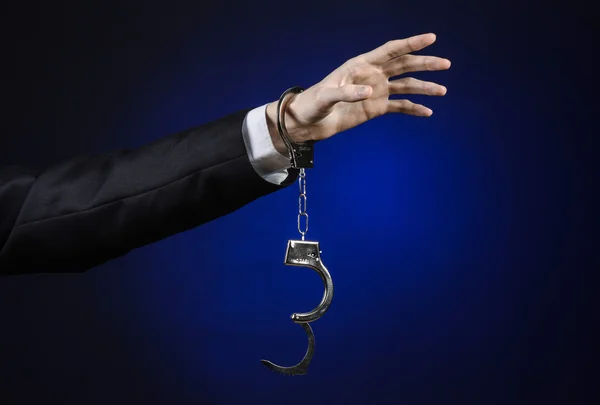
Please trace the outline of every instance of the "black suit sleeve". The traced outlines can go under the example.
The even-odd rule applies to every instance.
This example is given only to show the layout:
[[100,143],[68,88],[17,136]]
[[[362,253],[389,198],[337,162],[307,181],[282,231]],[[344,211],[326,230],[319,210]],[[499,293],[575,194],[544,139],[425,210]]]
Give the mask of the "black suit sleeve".
[[140,247],[192,228],[234,211],[260,197],[280,189],[294,180],[294,173],[280,186],[269,183],[259,176],[250,164],[241,133],[247,109],[220,119],[164,138],[134,150],[121,150],[93,157],[78,158],[57,164],[39,172],[15,167],[0,169],[0,274],[18,274],[58,272],[81,272]]

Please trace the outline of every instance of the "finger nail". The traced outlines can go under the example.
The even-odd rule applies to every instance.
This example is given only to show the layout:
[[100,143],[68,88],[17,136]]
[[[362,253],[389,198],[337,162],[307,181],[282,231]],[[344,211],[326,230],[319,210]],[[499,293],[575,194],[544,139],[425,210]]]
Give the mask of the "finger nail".
[[370,87],[368,86],[360,86],[357,91],[357,95],[360,97],[363,97],[369,95],[370,89]]

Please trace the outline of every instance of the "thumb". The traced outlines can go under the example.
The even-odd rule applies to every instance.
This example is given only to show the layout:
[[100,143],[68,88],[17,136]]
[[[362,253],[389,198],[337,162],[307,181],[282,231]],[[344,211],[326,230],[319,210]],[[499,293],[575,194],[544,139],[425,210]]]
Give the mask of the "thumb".
[[327,90],[322,91],[321,97],[323,102],[329,106],[341,101],[348,102],[355,102],[365,100],[371,96],[373,90],[371,86],[365,85],[359,85],[349,84],[339,87],[325,89]]

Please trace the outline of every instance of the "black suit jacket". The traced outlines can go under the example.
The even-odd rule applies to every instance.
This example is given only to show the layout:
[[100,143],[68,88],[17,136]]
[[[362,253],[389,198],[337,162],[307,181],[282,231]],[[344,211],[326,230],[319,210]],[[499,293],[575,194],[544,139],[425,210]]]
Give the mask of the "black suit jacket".
[[277,186],[266,181],[256,173],[249,161],[241,133],[244,118],[249,110],[244,110],[215,121],[169,136],[134,150],[121,150],[93,157],[77,158],[54,165],[42,171],[13,167],[0,169],[0,274],[20,274],[50,272],[81,272],[124,254],[132,250],[194,227],[231,212],[260,197],[275,191],[294,181],[296,174],[292,172],[283,185]]

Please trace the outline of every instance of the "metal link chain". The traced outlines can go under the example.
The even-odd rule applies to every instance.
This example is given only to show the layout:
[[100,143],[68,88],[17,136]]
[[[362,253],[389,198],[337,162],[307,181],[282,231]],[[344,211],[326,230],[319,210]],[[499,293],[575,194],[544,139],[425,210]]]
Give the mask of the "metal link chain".
[[[303,242],[305,239],[305,235],[308,231],[308,220],[307,207],[306,184],[306,176],[305,169],[301,168],[299,175],[299,190],[300,192],[299,199],[298,220],[297,218],[298,226],[298,230],[302,237]],[[305,217],[305,226],[303,227],[301,226],[302,222],[301,217]]]

